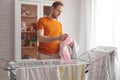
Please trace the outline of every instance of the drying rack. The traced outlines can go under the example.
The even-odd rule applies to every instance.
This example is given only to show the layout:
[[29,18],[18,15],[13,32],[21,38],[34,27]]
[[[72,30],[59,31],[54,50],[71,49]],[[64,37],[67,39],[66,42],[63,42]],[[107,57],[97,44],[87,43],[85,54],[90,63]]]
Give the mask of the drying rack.
[[[42,60],[25,60],[14,62],[10,61],[12,62],[10,62],[3,59],[0,59],[0,60],[4,60],[6,63],[7,61],[7,67],[0,67],[2,69],[8,71],[10,80],[16,80],[16,76],[15,72],[16,68],[20,68],[25,67],[29,68],[30,67],[50,67],[54,66],[67,65],[83,64],[86,64],[86,68],[85,73],[88,73],[90,71],[88,67],[88,66],[93,64],[94,63],[107,56],[114,52],[115,50],[114,48],[104,47],[99,46],[95,48],[94,48],[91,50],[89,50],[83,54],[80,55],[78,59],[72,59],[72,62],[70,64],[66,63],[61,63],[64,62],[59,59]],[[94,55],[98,55],[97,57],[95,56],[91,56]],[[112,79],[113,78],[109,79],[112,80]]]
[[6,63],[6,65],[2,66],[0,66],[0,69],[7,71],[8,73],[9,80],[16,80],[16,76],[14,72],[15,68],[14,69],[11,65],[11,63],[13,64],[15,62],[11,62],[9,61],[2,58],[0,58],[0,61],[2,61]]
[[49,60],[25,60],[14,62],[9,63],[10,65],[10,67],[12,71],[12,75],[10,75],[10,80],[16,80],[16,76],[15,73],[14,73],[17,68],[37,68],[50,67],[62,66],[65,65],[63,66],[76,65],[83,64],[88,65],[89,63],[85,61],[83,61],[80,59],[72,59],[72,62],[70,63],[63,63],[63,61],[59,59],[51,59]]
[[70,63],[64,63],[64,61],[60,59],[56,59],[44,60],[34,60],[30,59],[32,60],[27,59],[20,61],[15,62],[6,60],[1,58],[0,59],[1,60],[6,62],[6,65],[4,66],[0,66],[0,69],[7,71],[8,73],[9,80],[17,80],[16,71],[17,68],[24,68],[39,67],[39,68],[42,67],[40,68],[45,67],[51,67],[58,66],[67,65],[65,66],[80,64],[84,64],[88,65],[89,63],[85,61],[83,61],[80,59],[72,59],[72,62]]
[[[93,72],[95,72],[94,68],[91,68],[91,67],[94,67],[93,65],[98,65],[101,60],[102,63],[99,64],[105,64],[107,66],[103,67],[104,65],[99,65],[99,66],[101,66],[101,69],[102,67],[104,68],[105,71],[105,74],[106,74],[104,77],[106,77],[106,79],[104,79],[104,80],[115,80],[115,64],[114,63],[115,63],[115,56],[117,51],[117,48],[116,47],[111,47],[110,46],[108,47],[108,46],[98,46],[94,48],[85,52],[85,53],[80,55],[79,59],[89,62],[90,64],[89,63],[86,71],[89,72],[90,75],[92,75],[93,77],[96,77],[96,74],[99,75],[98,73],[100,72],[97,73],[97,70],[99,70],[99,68],[97,67],[96,74],[95,75],[93,75],[94,73]],[[98,79],[98,76],[97,79],[94,78],[89,80],[103,80],[103,78],[102,77],[104,76],[102,75],[102,77],[99,77],[99,79]],[[102,73],[100,75],[101,76]],[[105,67],[107,67],[105,68]],[[92,72],[92,71],[94,71]],[[90,77],[91,78],[91,76]],[[106,70],[107,69],[107,70]],[[93,73],[93,74],[92,73]]]

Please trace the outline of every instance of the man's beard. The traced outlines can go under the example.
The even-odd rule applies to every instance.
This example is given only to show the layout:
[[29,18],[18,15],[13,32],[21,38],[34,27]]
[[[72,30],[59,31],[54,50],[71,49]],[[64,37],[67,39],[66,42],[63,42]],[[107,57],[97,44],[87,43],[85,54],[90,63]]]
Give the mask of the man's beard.
[[57,15],[56,17],[53,13],[52,15],[52,18],[57,19]]

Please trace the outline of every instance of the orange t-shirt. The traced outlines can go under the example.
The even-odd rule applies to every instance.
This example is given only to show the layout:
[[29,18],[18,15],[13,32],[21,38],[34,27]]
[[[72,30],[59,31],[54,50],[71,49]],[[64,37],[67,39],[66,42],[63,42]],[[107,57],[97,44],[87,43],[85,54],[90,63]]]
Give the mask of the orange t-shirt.
[[[38,21],[38,24],[37,29],[39,30],[43,29],[44,31],[44,35],[46,36],[53,37],[58,36],[62,34],[62,27],[61,23],[56,20],[53,20],[48,17],[42,17],[44,18],[40,18]],[[56,41],[48,42],[44,43],[46,42],[39,42],[38,51],[45,54],[58,53],[59,51],[59,42],[57,39]]]

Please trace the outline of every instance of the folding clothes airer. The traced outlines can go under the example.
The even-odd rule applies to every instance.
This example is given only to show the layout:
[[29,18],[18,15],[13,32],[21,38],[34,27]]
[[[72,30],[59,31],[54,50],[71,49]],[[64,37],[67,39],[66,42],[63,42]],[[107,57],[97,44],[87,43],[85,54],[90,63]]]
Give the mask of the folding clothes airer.
[[4,62],[5,63],[7,64],[4,66],[0,66],[0,69],[4,70],[8,72],[8,76],[9,80],[16,80],[16,76],[14,72],[12,71],[16,69],[12,66],[14,63],[15,62],[11,62],[2,58],[0,58],[0,60]]

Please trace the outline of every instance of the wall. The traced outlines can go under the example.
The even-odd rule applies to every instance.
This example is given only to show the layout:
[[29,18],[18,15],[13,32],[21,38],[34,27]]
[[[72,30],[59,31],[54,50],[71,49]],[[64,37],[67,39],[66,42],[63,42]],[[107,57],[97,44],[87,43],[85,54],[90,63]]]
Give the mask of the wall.
[[[13,20],[12,17],[12,10],[13,12],[12,5],[12,0],[1,0],[0,3],[0,59],[2,58],[3,59],[10,61],[12,59],[11,55],[13,54],[12,47],[13,49],[12,38],[13,40],[12,35],[12,27],[13,29],[12,20]],[[0,80],[7,80],[7,72],[2,70],[1,68],[0,70]],[[0,66],[5,66],[7,62],[6,61],[2,61],[0,60]]]
[[73,39],[77,41],[78,42],[79,42],[79,38],[78,40],[79,37],[79,33],[80,25],[79,23],[80,19],[79,14],[80,16],[80,6],[79,8],[80,4],[80,0],[69,0],[69,3],[68,0],[63,0],[64,4],[64,10],[62,16],[63,30],[64,32],[69,34],[72,38]]
[[[13,20],[13,15],[14,17],[13,13],[14,15],[13,10],[13,1],[15,0],[0,0],[0,58],[2,58],[6,60],[11,61],[13,58],[14,53],[12,52],[14,52],[13,49],[14,38],[13,33],[14,32],[13,27],[14,29]],[[79,4],[80,0],[63,0],[65,6],[64,7],[63,15],[62,16],[63,30],[64,32],[69,34],[72,38],[78,41],[79,35],[79,12],[80,14],[79,9]],[[7,77],[7,72],[2,70],[1,68],[0,70],[0,79],[4,80],[8,80]],[[2,66],[6,65],[6,62],[5,61],[1,61],[0,59],[0,66]]]

